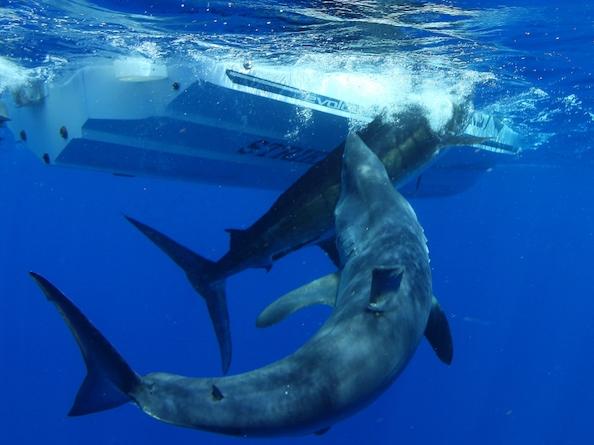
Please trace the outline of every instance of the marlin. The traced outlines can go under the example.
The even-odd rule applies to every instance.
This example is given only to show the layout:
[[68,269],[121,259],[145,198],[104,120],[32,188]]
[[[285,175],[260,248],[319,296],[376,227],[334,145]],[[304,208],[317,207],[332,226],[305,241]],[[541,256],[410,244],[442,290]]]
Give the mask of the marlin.
[[[208,260],[159,231],[131,217],[125,217],[183,269],[192,286],[205,300],[216,334],[221,355],[223,372],[227,373],[231,360],[231,338],[225,288],[225,278],[249,268],[264,268],[269,271],[274,261],[305,246],[315,244],[321,247],[334,263],[339,264],[334,239],[334,212],[340,193],[341,164],[345,146],[344,141],[324,159],[313,166],[291,186],[279,196],[270,209],[246,230],[226,229],[230,236],[230,250],[216,262]],[[458,136],[467,113],[460,107],[455,107],[449,123],[441,133],[435,133],[420,107],[411,107],[406,111],[389,119],[382,115],[377,118],[359,132],[360,139],[379,157],[386,169],[391,182],[399,185],[410,175],[430,162],[443,147],[450,145],[480,143],[486,139],[469,136]]]
[[[314,300],[334,294],[332,313],[317,333],[293,354],[262,368],[238,375],[207,378],[193,378],[160,372],[139,376],[75,305],[50,282],[36,273],[31,274],[47,297],[58,309],[77,341],[87,368],[87,373],[69,415],[78,416],[112,408],[131,401],[150,416],[171,424],[235,436],[258,437],[314,433],[323,434],[334,424],[369,404],[388,388],[408,363],[424,334],[441,349],[446,362],[452,361],[452,345],[447,319],[432,297],[431,274],[425,236],[410,205],[393,187],[382,163],[354,133],[346,141],[341,193],[335,213],[336,217],[337,248],[341,270],[339,282],[316,292],[311,285],[295,302],[301,307],[306,293]],[[291,295],[282,297],[285,308]]]

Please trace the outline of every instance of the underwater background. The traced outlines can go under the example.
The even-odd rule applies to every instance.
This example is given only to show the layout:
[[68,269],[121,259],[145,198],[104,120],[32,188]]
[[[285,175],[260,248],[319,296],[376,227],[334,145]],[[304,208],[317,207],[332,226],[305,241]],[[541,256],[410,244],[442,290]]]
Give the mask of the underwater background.
[[[394,93],[453,89],[472,98],[475,108],[491,112],[524,136],[523,155],[493,168],[470,189],[454,196],[410,200],[429,239],[434,291],[449,317],[456,349],[452,366],[442,365],[424,341],[397,382],[371,406],[335,426],[325,435],[289,439],[295,443],[510,444],[584,444],[593,440],[594,295],[592,250],[594,241],[594,4],[574,1],[464,1],[430,2],[346,1],[244,2],[0,1],[0,93],[26,75],[49,80],[68,65],[96,56],[135,54],[153,58],[196,57],[261,60],[302,69],[312,66],[363,72],[394,81]],[[63,323],[28,276],[30,269],[44,274],[77,303],[138,372],[165,371],[198,376],[220,375],[219,353],[206,310],[178,268],[121,217],[123,213],[140,218],[210,258],[218,258],[228,247],[227,227],[246,227],[267,210],[279,193],[274,191],[143,178],[114,177],[105,173],[45,166],[3,127],[0,136],[0,441],[13,444],[239,443],[239,439],[172,427],[147,417],[132,405],[85,417],[66,417],[85,371],[76,346]],[[262,330],[255,327],[256,315],[275,298],[334,269],[318,248],[305,248],[276,262],[271,271],[249,270],[228,279],[228,291],[234,351],[231,373],[245,372],[290,354],[319,328],[330,310],[315,307],[298,313],[277,326]],[[387,107],[397,96],[377,98]]]

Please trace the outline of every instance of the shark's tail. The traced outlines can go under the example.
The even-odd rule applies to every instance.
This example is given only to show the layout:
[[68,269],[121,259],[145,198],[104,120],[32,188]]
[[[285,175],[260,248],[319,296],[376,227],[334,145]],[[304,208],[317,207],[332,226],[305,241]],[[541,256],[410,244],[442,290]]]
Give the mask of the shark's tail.
[[162,250],[179,266],[184,270],[188,279],[194,288],[205,300],[218,342],[221,356],[223,373],[227,373],[230,365],[232,350],[228,311],[226,297],[225,280],[213,280],[216,272],[216,263],[201,256],[153,228],[126,215],[127,220]]
[[71,331],[79,347],[87,368],[87,374],[78,392],[74,403],[68,416],[78,416],[101,411],[117,407],[131,400],[130,394],[140,385],[140,378],[129,366],[115,349],[75,305],[51,283],[39,274],[32,272],[30,274],[46,296],[48,300],[55,305]]

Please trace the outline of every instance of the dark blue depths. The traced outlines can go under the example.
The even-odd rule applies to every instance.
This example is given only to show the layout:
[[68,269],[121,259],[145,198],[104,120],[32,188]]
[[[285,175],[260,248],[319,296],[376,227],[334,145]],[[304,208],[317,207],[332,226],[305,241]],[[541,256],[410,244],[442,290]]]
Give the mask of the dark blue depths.
[[[454,365],[444,368],[424,343],[403,376],[378,402],[353,418],[338,425],[324,437],[306,437],[296,440],[333,443],[367,440],[376,443],[528,443],[561,444],[583,443],[592,432],[590,408],[594,402],[592,345],[594,340],[591,255],[594,244],[594,191],[589,167],[504,167],[487,174],[474,189],[449,199],[412,201],[430,241],[435,291],[450,317],[456,346]],[[225,443],[237,440],[171,427],[149,419],[132,406],[73,420],[65,416],[84,372],[79,353],[64,325],[27,276],[27,270],[43,271],[80,305],[138,371],[164,370],[194,375],[218,374],[218,354],[206,312],[179,271],[122,219],[121,212],[139,215],[213,258],[225,250],[227,241],[222,228],[249,224],[272,202],[274,193],[142,179],[117,178],[97,173],[44,167],[27,152],[4,142],[2,146],[0,190],[2,196],[0,308],[0,379],[3,383],[0,418],[7,443],[86,443],[90,444],[161,443]],[[267,330],[256,330],[254,320],[261,309],[276,296],[332,269],[328,260],[312,247],[280,260],[271,272],[247,271],[230,280],[229,292],[235,348],[234,373],[260,366],[291,352],[316,330],[328,312],[313,308]]]
[[[594,402],[594,300],[593,269],[594,232],[593,119],[583,110],[592,108],[592,38],[587,26],[592,23],[591,5],[580,18],[553,5],[550,10],[559,12],[549,30],[529,23],[505,33],[492,32],[496,44],[531,52],[533,57],[514,58],[513,51],[502,55],[527,80],[558,98],[558,110],[538,129],[553,134],[535,166],[498,166],[470,190],[454,197],[412,201],[429,240],[435,293],[450,318],[455,344],[454,364],[448,368],[439,363],[425,342],[396,384],[370,407],[323,435],[297,438],[294,443],[464,444],[528,444],[565,445],[590,443],[593,436],[592,409]],[[131,406],[81,418],[65,417],[85,372],[76,346],[60,318],[28,277],[29,269],[43,273],[78,304],[139,373],[160,370],[200,376],[219,375],[219,355],[206,310],[175,265],[123,220],[122,213],[136,216],[213,259],[225,252],[228,240],[223,228],[248,226],[275,200],[273,192],[137,178],[121,178],[95,172],[46,167],[7,137],[0,144],[0,442],[11,444],[196,444],[240,443],[236,439],[172,427],[152,420]],[[253,269],[230,278],[228,291],[234,342],[233,374],[255,368],[290,353],[315,332],[329,311],[312,307],[265,331],[255,328],[256,315],[276,297],[333,269],[329,261],[316,248],[308,248],[280,260],[269,273]],[[564,108],[562,99],[575,93],[585,102],[582,109]],[[477,104],[489,104],[491,91],[477,91]],[[492,2],[458,2],[476,8],[492,6]],[[137,13],[132,1],[123,9]],[[581,24],[571,31],[574,17]]]

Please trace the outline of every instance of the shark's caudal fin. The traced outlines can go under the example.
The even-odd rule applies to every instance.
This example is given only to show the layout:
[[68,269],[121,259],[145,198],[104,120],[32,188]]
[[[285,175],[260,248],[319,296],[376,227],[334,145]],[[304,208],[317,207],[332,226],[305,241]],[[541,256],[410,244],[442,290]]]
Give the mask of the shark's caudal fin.
[[41,275],[31,272],[30,274],[46,296],[48,300],[55,305],[71,331],[79,347],[87,368],[87,375],[79,390],[69,415],[74,416],[84,415],[117,407],[131,400],[129,395],[140,383],[140,378],[129,366],[115,349],[74,304],[51,283]]
[[227,373],[231,360],[232,350],[228,311],[226,299],[225,280],[213,281],[213,277],[216,269],[216,263],[204,258],[155,229],[128,216],[125,216],[127,220],[162,250],[180,267],[184,270],[188,279],[194,288],[205,300],[218,342],[221,356],[223,373]]

